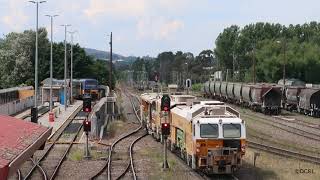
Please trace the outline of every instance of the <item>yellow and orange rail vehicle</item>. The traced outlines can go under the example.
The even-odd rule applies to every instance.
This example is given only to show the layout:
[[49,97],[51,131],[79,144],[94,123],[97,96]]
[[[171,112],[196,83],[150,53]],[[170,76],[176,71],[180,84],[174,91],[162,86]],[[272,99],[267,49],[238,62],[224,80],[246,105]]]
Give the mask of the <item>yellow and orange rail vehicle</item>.
[[[172,108],[169,114],[168,120],[171,125],[171,133],[168,139],[168,147],[182,158],[191,167],[196,170],[200,170],[208,174],[230,174],[240,168],[246,145],[246,131],[245,122],[240,118],[240,114],[235,110],[221,102],[217,101],[197,101],[196,97],[188,95],[170,95]],[[155,138],[162,141],[161,130],[161,125],[164,121],[163,114],[160,109],[161,99],[162,95],[154,93],[146,93],[141,95],[141,118],[145,124],[149,133]]]

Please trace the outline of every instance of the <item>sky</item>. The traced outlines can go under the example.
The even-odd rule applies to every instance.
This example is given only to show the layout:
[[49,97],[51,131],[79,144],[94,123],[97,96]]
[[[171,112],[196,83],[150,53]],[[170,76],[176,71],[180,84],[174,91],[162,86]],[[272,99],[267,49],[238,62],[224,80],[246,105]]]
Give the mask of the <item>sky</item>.
[[[301,24],[312,21],[318,21],[320,18],[320,0],[284,0],[47,0],[47,2],[39,5],[39,27],[46,27],[50,34],[50,19],[44,15],[49,14],[60,14],[54,20],[54,41],[64,41],[64,28],[59,25],[66,24],[71,24],[68,30],[72,31],[77,30],[74,38],[75,42],[84,47],[102,50],[109,50],[109,35],[112,30],[113,34],[113,52],[128,56],[132,55],[137,56],[155,56],[164,51],[177,51],[190,52],[196,55],[206,49],[213,49],[215,45],[215,40],[225,27],[235,24],[242,27],[248,24],[258,22],[264,22],[279,23],[287,25],[292,24]],[[36,6],[26,0],[0,0],[0,37],[5,35],[10,32],[21,32],[27,29],[35,29],[36,19]],[[69,34],[66,40],[70,41]]]

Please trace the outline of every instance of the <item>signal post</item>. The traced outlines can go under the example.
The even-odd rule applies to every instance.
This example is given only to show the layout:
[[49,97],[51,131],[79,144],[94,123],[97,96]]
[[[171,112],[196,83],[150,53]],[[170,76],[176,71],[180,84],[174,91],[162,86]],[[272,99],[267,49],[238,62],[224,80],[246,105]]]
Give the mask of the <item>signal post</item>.
[[92,156],[90,156],[89,147],[89,141],[88,143],[89,139],[89,133],[91,130],[91,121],[89,119],[89,114],[92,110],[91,103],[91,97],[89,96],[84,96],[83,99],[83,111],[85,112],[87,117],[86,118],[83,122],[83,127],[86,134],[86,139],[85,156],[83,156],[87,159],[88,159]]
[[167,95],[163,95],[163,96],[161,99],[161,111],[163,112],[164,122],[162,122],[161,127],[161,132],[164,145],[164,152],[163,165],[163,169],[165,170],[169,168],[169,166],[167,160],[167,139],[170,134],[170,125],[168,115],[170,112],[170,103],[171,101],[169,96]]

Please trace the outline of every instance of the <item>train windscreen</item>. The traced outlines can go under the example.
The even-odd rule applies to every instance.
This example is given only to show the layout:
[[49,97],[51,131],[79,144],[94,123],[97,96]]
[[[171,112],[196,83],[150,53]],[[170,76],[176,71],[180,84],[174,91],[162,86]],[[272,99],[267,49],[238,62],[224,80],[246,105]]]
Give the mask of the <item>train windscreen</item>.
[[84,89],[97,89],[97,86],[98,84],[96,80],[86,80],[84,84],[85,85]]
[[217,124],[201,124],[200,127],[200,134],[201,138],[214,138],[218,137],[219,133],[219,129]]
[[224,124],[223,127],[223,134],[224,138],[239,138],[241,135],[241,125],[239,124]]

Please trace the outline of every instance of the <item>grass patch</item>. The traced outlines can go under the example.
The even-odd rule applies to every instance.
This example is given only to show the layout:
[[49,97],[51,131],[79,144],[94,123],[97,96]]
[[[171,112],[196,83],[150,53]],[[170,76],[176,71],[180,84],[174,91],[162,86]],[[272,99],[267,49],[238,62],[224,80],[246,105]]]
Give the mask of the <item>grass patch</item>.
[[[68,156],[68,159],[72,161],[82,161],[84,157],[85,153],[84,151],[84,147],[80,148],[73,148],[73,151],[72,149]],[[102,158],[107,157],[108,153],[106,152],[99,151],[95,150],[90,150],[90,155],[92,160],[98,160]]]
[[192,91],[200,92],[202,90],[203,84],[201,83],[196,83],[198,84],[193,84],[191,90],[192,88]]
[[92,158],[93,159],[94,159],[98,160],[102,158],[106,158],[108,154],[109,153],[95,150],[91,150],[90,153],[90,154]]
[[111,121],[107,127],[105,128],[107,128],[107,132],[109,137],[114,137],[115,134],[117,129],[124,127],[124,122],[122,121]]
[[74,135],[71,133],[63,133],[60,138],[64,138],[67,139],[71,137],[71,135]]
[[84,155],[84,151],[82,149],[78,148],[77,148],[73,150],[69,153],[68,159],[70,159],[72,161],[80,161],[82,160]]
[[159,169],[155,171],[152,171],[147,178],[147,179],[156,180],[162,179],[165,180],[170,179],[174,180],[178,178],[176,177],[181,177],[177,179],[184,179],[186,178],[181,178],[185,176],[184,172],[182,171],[181,170],[176,160],[176,159],[170,157],[170,155],[168,155],[168,163],[170,168],[168,170],[164,171],[162,170],[163,156],[162,148],[160,151],[158,149],[143,149],[139,151],[139,154],[146,156],[153,162],[153,164],[151,168],[155,169]]
[[[283,157],[271,154],[261,151],[260,155],[257,159],[256,163],[256,167],[253,167],[253,158],[255,150],[248,149],[247,154],[246,152],[244,167],[251,169],[250,173],[252,178],[247,179],[255,179],[272,180],[277,179],[290,180],[295,179],[304,180],[319,179],[319,175],[318,171],[320,166],[305,162],[293,159]],[[317,172],[313,174],[306,174],[302,173],[300,174],[296,173],[296,169],[301,169],[299,168],[306,169],[312,169]]]

